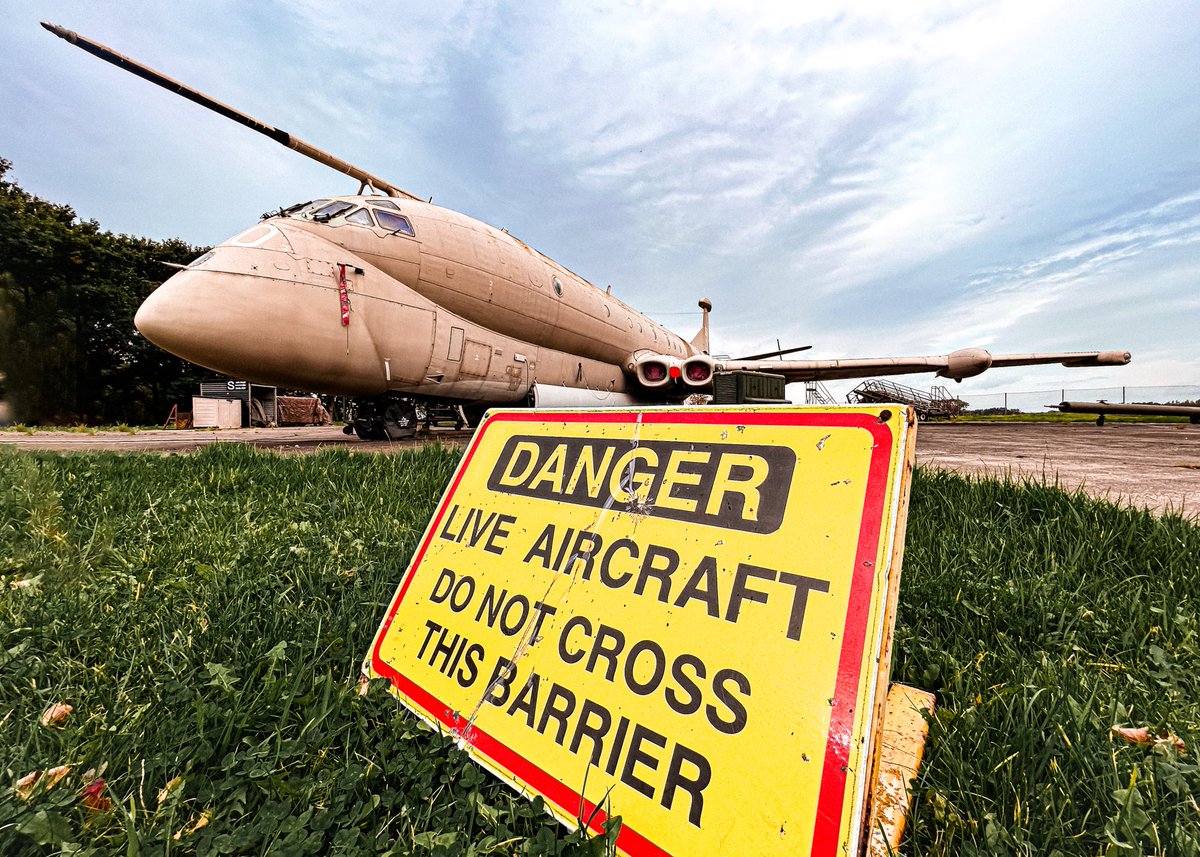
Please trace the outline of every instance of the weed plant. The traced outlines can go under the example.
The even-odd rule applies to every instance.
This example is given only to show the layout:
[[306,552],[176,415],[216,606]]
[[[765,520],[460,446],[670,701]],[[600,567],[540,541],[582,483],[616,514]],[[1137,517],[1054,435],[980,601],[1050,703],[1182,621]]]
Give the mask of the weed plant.
[[[460,453],[438,447],[386,456],[333,451],[289,458],[220,443],[191,456],[0,453],[0,854],[604,854],[612,843],[565,832],[534,803],[519,798],[404,710],[376,682],[363,697],[356,690],[359,661]],[[926,762],[917,781],[908,855],[1200,855],[1200,776],[1194,759],[1200,736],[1200,527],[1030,484],[1018,486],[918,471],[913,491],[893,676],[938,693]],[[1113,724],[1178,735],[1186,744],[1130,745],[1110,738]],[[24,800],[10,787],[26,774],[62,765],[72,769],[53,789],[44,776]],[[89,811],[79,797],[89,768],[102,776],[109,811]],[[56,701],[75,707],[59,729],[39,725],[39,717]]]

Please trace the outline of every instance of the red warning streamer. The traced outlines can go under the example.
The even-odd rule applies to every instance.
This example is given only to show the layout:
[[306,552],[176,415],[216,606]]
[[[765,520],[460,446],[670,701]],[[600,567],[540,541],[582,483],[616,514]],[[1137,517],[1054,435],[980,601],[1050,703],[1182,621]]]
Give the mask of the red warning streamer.
[[341,310],[341,321],[343,326],[348,326],[350,323],[350,303],[348,295],[348,285],[346,275],[346,264],[339,264],[339,294]]

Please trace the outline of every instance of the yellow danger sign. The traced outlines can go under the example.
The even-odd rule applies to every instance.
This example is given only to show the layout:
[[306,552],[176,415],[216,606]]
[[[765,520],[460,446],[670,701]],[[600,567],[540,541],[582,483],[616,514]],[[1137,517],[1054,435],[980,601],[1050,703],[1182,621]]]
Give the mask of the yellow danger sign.
[[610,815],[623,818],[617,849],[627,855],[840,855],[857,853],[872,759],[872,742],[887,676],[915,424],[907,410],[883,406],[830,409],[679,408],[632,411],[492,412],[475,435],[382,622],[364,666],[370,676],[389,678],[395,694],[426,721],[454,735],[475,759],[525,794],[539,794],[559,819],[599,830]]

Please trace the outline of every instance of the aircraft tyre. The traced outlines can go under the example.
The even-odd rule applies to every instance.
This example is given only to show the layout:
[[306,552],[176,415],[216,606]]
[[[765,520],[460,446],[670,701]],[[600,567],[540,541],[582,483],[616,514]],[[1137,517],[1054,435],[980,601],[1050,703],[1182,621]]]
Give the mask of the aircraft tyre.
[[465,427],[470,428],[477,428],[488,408],[488,405],[464,405],[460,408],[465,419]]
[[388,398],[356,401],[356,411],[352,426],[347,428],[347,433],[353,432],[362,440],[369,441],[406,439],[415,436],[418,425],[418,415],[415,405],[410,401],[400,398]]
[[415,436],[419,422],[416,408],[411,402],[399,400],[391,400],[384,409],[382,420],[382,429],[387,439],[392,440],[406,439]]
[[371,425],[361,420],[356,422],[352,429],[353,433],[357,435],[359,439],[366,441],[380,439],[386,439],[376,435],[372,429]]

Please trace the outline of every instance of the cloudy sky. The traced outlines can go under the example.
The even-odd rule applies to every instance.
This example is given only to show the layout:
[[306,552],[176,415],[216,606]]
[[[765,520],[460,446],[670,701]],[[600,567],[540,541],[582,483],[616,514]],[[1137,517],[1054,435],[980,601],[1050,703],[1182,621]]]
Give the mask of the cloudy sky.
[[43,17],[100,41],[413,192],[503,228],[689,337],[698,325],[697,298],[713,298],[714,351],[734,354],[812,343],[814,357],[930,354],[970,345],[1001,351],[1129,349],[1135,362],[1123,368],[998,370],[963,383],[961,392],[1200,383],[1200,5],[1193,2],[903,2],[708,4],[694,0],[609,3],[489,2],[46,2],[0,0],[0,150],[21,185],[115,231],[209,245],[229,237],[279,205],[357,189],[356,183],[71,47],[36,25]]

